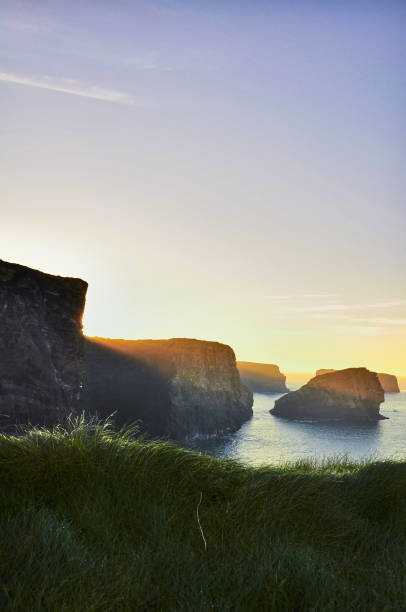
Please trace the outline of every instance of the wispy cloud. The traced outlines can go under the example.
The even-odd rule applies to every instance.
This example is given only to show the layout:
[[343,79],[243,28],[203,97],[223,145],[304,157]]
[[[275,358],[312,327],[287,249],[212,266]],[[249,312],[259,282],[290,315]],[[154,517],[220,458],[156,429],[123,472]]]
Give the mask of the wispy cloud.
[[293,307],[289,307],[288,310],[294,312],[307,312],[320,313],[332,311],[334,312],[351,311],[355,310],[374,309],[389,308],[402,305],[406,305],[406,300],[396,300],[398,301],[358,304],[330,304],[316,305]]
[[164,2],[156,2],[149,5],[150,10],[154,11],[156,13],[167,16],[178,16],[182,14],[179,9],[178,4],[167,0]]
[[13,33],[21,33],[25,34],[34,33],[42,33],[47,32],[50,28],[48,24],[44,23],[35,23],[32,21],[23,20],[14,18],[3,18],[0,23],[0,27],[2,30],[9,31]]
[[336,328],[336,333],[341,334],[345,334],[363,336],[379,336],[385,333],[385,329],[381,327],[377,326],[353,325],[346,325],[344,326],[340,326]]
[[35,77],[23,76],[15,74],[0,72],[0,80],[13,83],[60,92],[72,95],[117,103],[127,105],[139,104],[134,98],[125,92],[117,90],[103,88],[96,85],[91,85],[74,79],[66,78],[57,78],[46,75]]
[[292,329],[281,329],[283,330],[279,330],[275,333],[279,333],[285,336],[287,335],[298,336],[314,336],[314,330],[304,330],[296,329],[298,330]]
[[[126,57],[118,56],[116,57],[117,61],[138,71],[145,72],[153,71],[162,72],[171,72],[178,69],[175,65],[170,64],[161,61],[152,54],[137,54],[137,55]],[[110,56],[111,59],[111,53]]]
[[276,301],[287,301],[305,299],[315,299],[337,297],[340,295],[338,294],[289,294],[287,295],[271,295],[265,296],[267,300]]
[[338,321],[343,320],[357,323],[361,323],[394,326],[406,326],[406,319],[386,317],[358,317],[349,315],[333,314],[325,314],[322,313],[313,315],[313,318],[325,320],[331,320]]

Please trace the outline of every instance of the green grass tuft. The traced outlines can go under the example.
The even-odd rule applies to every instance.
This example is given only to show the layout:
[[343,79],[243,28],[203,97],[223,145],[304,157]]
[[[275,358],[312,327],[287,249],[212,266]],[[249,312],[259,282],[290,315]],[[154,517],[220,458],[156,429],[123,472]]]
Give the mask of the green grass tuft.
[[[344,458],[320,461],[302,461],[280,467],[251,468],[227,459],[214,459],[167,443],[135,440],[132,430],[115,432],[108,423],[87,422],[82,418],[51,431],[32,429],[17,437],[0,435],[0,609],[7,611],[129,611],[138,610],[215,611],[256,610],[385,611],[406,610],[406,463],[393,461],[352,463]],[[197,511],[200,499],[199,518],[207,549],[199,526]]]

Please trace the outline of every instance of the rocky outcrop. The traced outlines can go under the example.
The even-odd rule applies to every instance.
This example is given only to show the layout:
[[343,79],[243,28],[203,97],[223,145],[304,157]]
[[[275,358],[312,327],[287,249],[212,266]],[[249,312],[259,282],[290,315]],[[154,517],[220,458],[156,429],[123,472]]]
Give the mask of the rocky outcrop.
[[337,371],[334,369],[318,369],[315,375],[317,376],[329,373]]
[[395,375],[384,373],[377,373],[378,378],[385,393],[399,393],[400,391],[397,379]]
[[83,340],[81,323],[87,288],[87,283],[79,279],[54,276],[19,265],[0,260],[0,424],[2,429],[11,429],[14,425],[26,423],[39,424],[52,424],[57,422],[65,415],[77,409],[82,377]]
[[[399,393],[400,391],[397,380],[396,376],[390,374],[382,373],[377,373],[378,378],[385,393]],[[316,376],[337,371],[333,369],[320,369],[316,371]]]
[[313,378],[305,385],[298,390],[287,394],[276,401],[274,408],[270,411],[273,415],[291,419],[300,418],[305,418],[329,420],[341,420],[374,421],[385,418],[379,412],[380,403],[384,401],[384,393],[376,373],[370,371],[365,368],[349,368],[320,375]]
[[278,366],[273,364],[267,364],[251,362],[238,361],[237,364],[241,379],[246,386],[254,392],[267,394],[284,393],[289,391],[285,384],[286,380],[286,376],[282,373],[280,371]]
[[85,357],[85,374],[82,407],[90,412],[96,412],[103,417],[117,411],[117,421],[121,424],[139,421],[143,431],[152,436],[180,439],[190,438],[197,435],[206,436],[237,430],[241,424],[252,416],[252,393],[241,381],[236,365],[234,351],[228,346],[220,343],[178,338],[167,340],[120,340],[96,338],[86,339]]

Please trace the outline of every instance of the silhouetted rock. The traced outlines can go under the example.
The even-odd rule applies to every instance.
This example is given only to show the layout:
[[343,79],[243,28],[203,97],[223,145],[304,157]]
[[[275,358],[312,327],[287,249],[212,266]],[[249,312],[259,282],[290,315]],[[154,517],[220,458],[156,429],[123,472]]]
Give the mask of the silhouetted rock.
[[286,418],[305,418],[333,420],[350,420],[373,421],[385,418],[379,412],[380,403],[384,401],[384,393],[376,373],[370,371],[365,368],[349,368],[320,375],[313,378],[297,391],[291,392],[277,400],[274,407],[270,412],[274,415]]
[[251,362],[238,361],[237,364],[241,379],[246,386],[254,392],[263,393],[267,394],[288,392],[289,390],[286,386],[286,376],[280,372],[279,367],[273,364],[267,364]]
[[87,283],[80,279],[55,276],[12,263],[0,260],[0,420],[2,429],[12,428],[16,424],[52,424],[58,422],[65,415],[77,409],[82,377],[83,340],[81,323],[87,288]]
[[117,410],[117,422],[121,424],[141,421],[142,430],[151,436],[184,439],[198,435],[207,436],[237,430],[241,424],[252,416],[252,392],[241,383],[233,350],[228,346],[220,343],[178,338],[167,340],[127,340],[90,338],[86,340],[85,359],[85,379],[82,397],[82,407],[91,412],[96,412],[101,416],[106,416]]
[[395,375],[384,373],[377,373],[378,378],[385,393],[399,393],[400,391],[397,379]]
[[[390,374],[382,373],[377,373],[378,378],[385,393],[399,393],[400,391],[397,380],[396,376]],[[337,371],[338,370],[332,369],[320,369],[316,371],[316,376]]]

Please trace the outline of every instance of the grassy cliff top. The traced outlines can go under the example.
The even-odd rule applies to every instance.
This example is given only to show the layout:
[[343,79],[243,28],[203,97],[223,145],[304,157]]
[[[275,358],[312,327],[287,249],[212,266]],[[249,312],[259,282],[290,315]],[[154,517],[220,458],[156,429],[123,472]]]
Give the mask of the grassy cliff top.
[[297,463],[283,467],[250,468],[228,460],[213,459],[166,443],[131,440],[131,432],[114,433],[109,426],[78,421],[51,431],[32,430],[19,437],[0,436],[0,574],[1,578],[0,609],[43,611],[188,610],[192,611],[271,610],[402,610],[406,599],[406,463],[389,461],[354,464],[341,460]]

